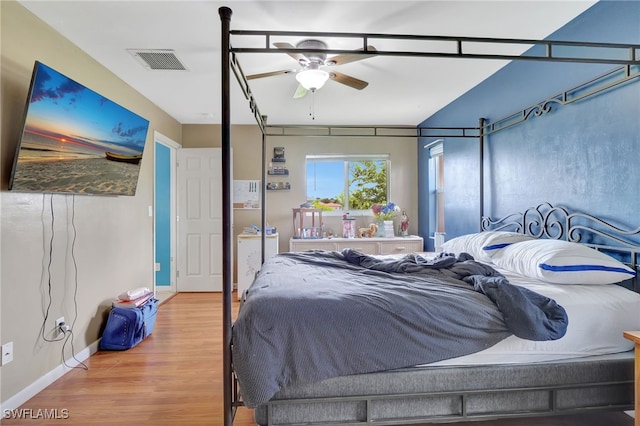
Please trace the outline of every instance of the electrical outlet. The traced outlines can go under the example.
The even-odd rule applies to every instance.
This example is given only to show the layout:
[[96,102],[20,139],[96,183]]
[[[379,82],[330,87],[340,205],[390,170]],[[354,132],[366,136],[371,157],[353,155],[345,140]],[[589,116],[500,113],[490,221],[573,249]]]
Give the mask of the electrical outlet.
[[1,365],[3,365],[7,364],[13,360],[13,342],[9,342],[1,346],[2,353],[1,356]]
[[64,317],[61,317],[57,319],[55,325],[55,335],[56,337],[62,334],[64,334],[65,330],[64,328],[64,324],[66,324]]

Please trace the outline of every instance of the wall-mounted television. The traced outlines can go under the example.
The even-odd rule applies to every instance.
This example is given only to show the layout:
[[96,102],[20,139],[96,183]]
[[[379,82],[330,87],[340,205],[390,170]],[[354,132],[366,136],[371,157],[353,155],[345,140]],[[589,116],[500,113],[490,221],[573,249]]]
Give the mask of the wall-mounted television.
[[82,194],[93,195],[135,195],[142,158],[149,125],[149,121],[40,62],[36,60],[26,104],[24,122],[9,184],[9,190],[25,192]]

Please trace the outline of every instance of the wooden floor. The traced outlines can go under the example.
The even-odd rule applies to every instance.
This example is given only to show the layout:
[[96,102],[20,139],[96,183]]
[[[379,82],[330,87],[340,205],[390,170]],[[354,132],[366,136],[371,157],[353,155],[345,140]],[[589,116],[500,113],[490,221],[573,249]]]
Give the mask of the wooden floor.
[[[222,296],[218,293],[180,293],[160,306],[153,334],[135,348],[121,352],[99,352],[86,361],[89,370],[74,369],[19,408],[28,418],[20,420],[4,417],[0,423],[4,425],[189,425],[223,425],[222,370]],[[623,413],[604,413],[578,416],[564,416],[529,419],[524,418],[465,423],[474,426],[633,426],[633,419]],[[233,426],[253,426],[252,411],[247,409],[239,409]],[[58,419],[45,419],[42,410],[58,414]],[[238,308],[234,298],[234,312]]]

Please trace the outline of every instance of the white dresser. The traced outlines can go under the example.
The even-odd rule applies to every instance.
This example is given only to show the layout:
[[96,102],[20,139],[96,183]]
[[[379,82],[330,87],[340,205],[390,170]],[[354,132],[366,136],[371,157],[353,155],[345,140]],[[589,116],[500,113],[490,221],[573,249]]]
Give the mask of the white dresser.
[[309,250],[313,249],[334,250],[340,251],[345,248],[351,248],[366,254],[398,254],[418,252],[423,252],[423,238],[418,236],[409,236],[405,237],[381,238],[334,238],[312,239],[299,239],[291,238],[289,246],[292,252]]
[[[256,273],[261,268],[261,236],[257,235],[239,234],[237,238],[237,292],[239,300],[243,293],[252,283]],[[265,259],[272,257],[278,253],[278,233],[266,236],[265,247]]]

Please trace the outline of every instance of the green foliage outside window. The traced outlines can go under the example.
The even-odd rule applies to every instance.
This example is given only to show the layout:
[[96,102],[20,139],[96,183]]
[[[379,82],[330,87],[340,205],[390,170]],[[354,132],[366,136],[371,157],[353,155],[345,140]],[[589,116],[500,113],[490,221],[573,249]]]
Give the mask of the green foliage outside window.
[[[387,201],[388,179],[388,160],[385,156],[369,159],[330,156],[328,159],[320,156],[313,156],[313,158],[307,158],[307,201],[311,202],[317,208],[327,207],[333,210],[336,204],[340,206],[342,210],[370,210],[374,204],[383,204]],[[324,196],[313,196],[318,193],[328,194]]]
[[367,161],[349,162],[349,208],[356,210],[365,210],[369,209],[375,204],[382,204],[386,202],[387,196],[387,161],[382,161],[367,160]]

